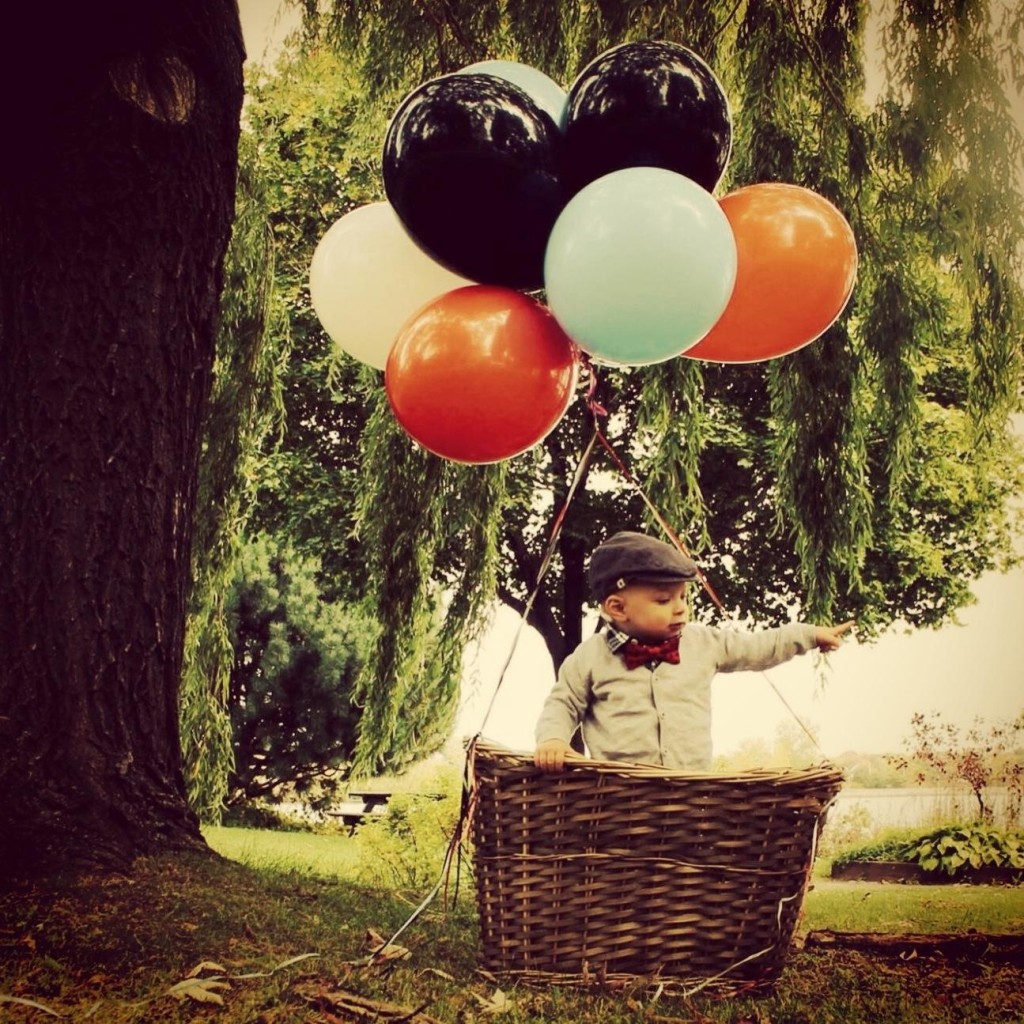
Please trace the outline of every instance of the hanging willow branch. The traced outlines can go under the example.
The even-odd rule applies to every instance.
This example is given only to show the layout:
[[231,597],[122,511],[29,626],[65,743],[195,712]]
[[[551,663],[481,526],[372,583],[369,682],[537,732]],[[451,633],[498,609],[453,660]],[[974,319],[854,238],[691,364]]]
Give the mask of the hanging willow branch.
[[[897,5],[886,40],[890,77],[880,96],[866,95],[865,4],[859,0],[738,0],[681,5],[655,0],[635,4],[449,0],[385,6],[366,0],[346,0],[332,15],[349,63],[361,66],[381,136],[389,103],[439,72],[486,57],[523,61],[568,85],[587,60],[628,39],[667,38],[691,47],[711,63],[723,82],[734,118],[734,149],[721,192],[754,182],[783,181],[805,186],[832,201],[849,220],[858,243],[860,266],[854,297],[839,321],[807,349],[769,365],[720,367],[675,360],[660,366],[611,372],[609,434],[671,520],[728,580],[719,591],[731,607],[766,622],[803,615],[857,615],[865,633],[898,619],[936,625],[969,598],[969,581],[1012,550],[1007,498],[1019,480],[1021,461],[1000,422],[1020,387],[1020,248],[1024,230],[1013,185],[1021,154],[997,82],[995,56],[1018,48],[1022,16],[997,29],[980,17],[981,3]],[[476,619],[471,609],[444,617],[479,571],[489,592],[501,508],[501,595],[522,607],[564,472],[581,446],[581,416],[573,409],[536,454],[489,470],[435,465],[394,430],[381,406],[364,439],[358,533],[372,609],[382,624],[414,634],[401,654],[379,651],[364,677],[364,767],[376,762],[413,716],[414,687],[437,686],[443,709],[454,685],[431,655]],[[585,596],[584,559],[595,543],[615,529],[644,527],[644,509],[600,469],[576,499],[533,617],[556,663],[579,633]],[[461,545],[453,527],[460,521],[481,539]],[[460,577],[453,552],[470,559]]]
[[268,220],[265,183],[261,181],[255,149],[244,135],[241,144],[235,220],[226,262],[227,279],[214,370],[214,380],[201,456],[193,554],[193,575],[187,620],[180,714],[183,757],[190,806],[205,820],[219,820],[232,760],[230,723],[226,705],[233,654],[223,605],[239,558],[241,533],[251,513],[264,441],[284,424],[279,368],[288,337],[287,323],[274,297],[274,248]]
[[443,741],[458,698],[463,648],[479,628],[495,590],[498,532],[506,469],[501,465],[480,467],[447,462],[415,446],[396,423],[380,390],[371,400],[376,404],[364,433],[364,465],[370,468],[355,524],[366,560],[367,612],[378,625],[378,636],[359,682],[355,698],[362,706],[359,740],[354,761],[353,774],[370,773],[400,763],[405,737],[431,734]]

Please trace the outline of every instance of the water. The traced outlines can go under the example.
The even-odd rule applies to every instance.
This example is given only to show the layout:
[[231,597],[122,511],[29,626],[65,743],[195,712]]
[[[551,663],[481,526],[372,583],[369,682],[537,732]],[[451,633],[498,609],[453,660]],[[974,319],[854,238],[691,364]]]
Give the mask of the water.
[[[858,806],[868,813],[873,825],[879,828],[928,827],[976,820],[978,813],[977,803],[972,793],[948,788],[911,787],[905,788],[866,788],[844,787],[837,798],[835,806],[830,814],[830,821],[837,821],[857,813]],[[994,790],[985,794],[986,805],[993,809],[995,825],[1006,828],[1021,828],[1021,818],[1019,812],[1015,820],[1009,820],[1009,796],[1005,790]]]

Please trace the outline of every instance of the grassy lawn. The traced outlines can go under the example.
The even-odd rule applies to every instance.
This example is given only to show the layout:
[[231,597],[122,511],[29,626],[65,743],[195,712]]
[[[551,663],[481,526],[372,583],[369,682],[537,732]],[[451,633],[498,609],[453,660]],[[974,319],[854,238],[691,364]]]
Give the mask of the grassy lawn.
[[864,931],[890,933],[956,933],[974,930],[999,934],[1024,934],[1024,888],[960,884],[927,886],[860,882],[836,882],[816,878],[804,901],[803,930]]
[[[132,878],[81,879],[55,890],[11,889],[0,895],[0,1021],[29,1024],[58,1019],[113,1024],[215,1020],[219,1024],[334,1024],[362,1021],[468,1024],[485,1021],[614,1024],[959,1024],[1024,1020],[1024,986],[1020,967],[979,958],[971,962],[924,955],[903,960],[842,950],[794,949],[774,994],[762,998],[669,997],[651,985],[612,991],[539,988],[495,979],[480,971],[474,900],[467,891],[453,908],[436,899],[397,941],[407,955],[372,966],[365,959],[373,933],[388,937],[405,922],[430,885],[370,884],[365,879],[428,877],[428,857],[373,838],[214,828],[207,839],[226,858],[171,856],[140,862]],[[950,932],[971,929],[1024,934],[1024,888],[882,885],[817,879],[805,902],[804,934],[810,929]]]
[[209,845],[224,857],[261,871],[288,871],[295,870],[326,878],[350,878],[356,873],[363,854],[363,844],[341,834],[318,834],[302,832],[288,832],[222,827],[205,827],[203,831]]
[[[806,896],[801,930],[947,933],[973,930],[997,933],[1024,934],[1024,887],[981,886],[961,884],[927,886],[884,883],[832,881],[819,869]],[[210,845],[221,855],[260,871],[296,870],[323,878],[360,879],[370,883],[395,880],[380,877],[381,865],[391,852],[367,842],[366,835],[348,836],[266,831],[236,828],[208,828],[203,830]],[[417,880],[425,893],[436,876],[424,864]]]

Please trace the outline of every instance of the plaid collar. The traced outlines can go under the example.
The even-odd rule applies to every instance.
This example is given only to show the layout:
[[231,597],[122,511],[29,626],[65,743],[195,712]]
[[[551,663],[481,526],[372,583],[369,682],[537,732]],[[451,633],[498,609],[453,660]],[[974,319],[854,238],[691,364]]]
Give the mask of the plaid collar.
[[605,638],[609,648],[612,653],[619,653],[628,642],[633,639],[629,634],[619,630],[610,624],[607,624],[605,630]]

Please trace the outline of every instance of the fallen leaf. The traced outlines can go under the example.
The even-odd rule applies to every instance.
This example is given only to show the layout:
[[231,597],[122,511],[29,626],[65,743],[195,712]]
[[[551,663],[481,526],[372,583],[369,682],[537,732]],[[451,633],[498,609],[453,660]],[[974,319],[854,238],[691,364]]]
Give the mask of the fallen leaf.
[[436,1019],[423,1012],[424,1007],[412,1008],[384,1001],[379,1001],[345,990],[325,991],[319,986],[300,986],[296,988],[297,995],[322,1008],[324,1003],[333,1012],[345,1013],[345,1020],[365,1021],[380,1024],[391,1021],[395,1024],[441,1024]]
[[166,993],[181,1001],[187,998],[204,1003],[224,1004],[224,1000],[217,990],[230,990],[230,984],[217,978],[202,979],[198,978],[190,978],[176,984]]
[[221,974],[227,974],[227,968],[213,961],[202,961],[185,976],[188,978],[195,978],[208,971],[212,971]]
[[0,993],[0,1003],[8,1002],[26,1006],[36,1009],[55,1017],[63,1017],[64,1015],[53,1009],[41,1003],[32,1000]]
[[366,943],[372,961],[386,961],[409,958],[412,954],[408,948],[389,942],[371,927],[366,930]]
[[456,982],[454,976],[443,970],[436,968],[425,968],[419,974],[430,974],[451,982]]
[[482,1013],[491,1014],[503,1013],[509,1011],[512,1007],[512,1002],[500,988],[496,988],[490,998],[485,997],[475,993],[473,994],[479,1004]]

